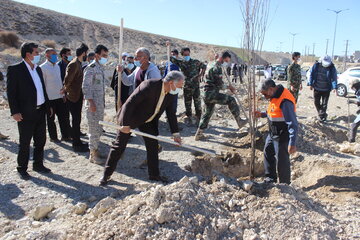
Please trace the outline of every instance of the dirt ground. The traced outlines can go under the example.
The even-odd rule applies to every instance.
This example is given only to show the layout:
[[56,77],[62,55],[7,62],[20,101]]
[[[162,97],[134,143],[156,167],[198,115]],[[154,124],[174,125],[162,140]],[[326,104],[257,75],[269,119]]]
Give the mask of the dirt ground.
[[[10,136],[10,140],[0,141],[0,238],[5,239],[360,239],[360,169],[359,144],[352,144],[350,154],[340,151],[346,142],[348,115],[347,99],[331,95],[329,105],[329,121],[325,125],[318,122],[311,92],[306,86],[300,95],[297,112],[299,122],[298,153],[292,160],[292,184],[288,186],[278,184],[267,186],[256,184],[250,192],[242,191],[242,182],[236,178],[246,179],[248,173],[249,145],[246,129],[238,132],[234,120],[225,106],[218,107],[205,133],[208,138],[204,141],[195,142],[193,138],[196,130],[195,126],[186,126],[181,122],[184,110],[183,99],[179,100],[179,122],[184,143],[212,150],[227,157],[216,160],[197,156],[183,149],[167,144],[163,144],[164,151],[160,153],[160,165],[161,173],[169,178],[172,184],[166,186],[147,180],[147,168],[140,165],[146,158],[145,148],[136,137],[131,138],[123,158],[121,159],[108,187],[99,187],[98,183],[103,171],[103,167],[89,162],[87,154],[78,154],[73,152],[69,143],[54,144],[48,141],[45,150],[45,165],[52,169],[53,173],[42,175],[32,171],[30,162],[29,172],[33,177],[31,181],[20,180],[16,173],[16,162],[18,135],[16,123],[10,117],[9,109],[0,109],[0,132]],[[260,135],[257,142],[256,181],[260,183],[263,171],[262,160],[262,148],[267,126],[265,118],[259,122]],[[154,209],[143,206],[152,206],[148,201],[157,191],[168,193],[178,191],[180,199],[168,199],[170,195],[165,195]],[[101,139],[101,152],[107,154],[116,134],[112,129],[105,128],[106,132]],[[105,120],[111,120],[114,115],[113,92],[108,88]],[[38,221],[33,219],[33,211],[38,206],[51,206],[51,213]],[[181,211],[172,218],[165,218],[160,214],[175,208],[166,207],[167,201],[181,205]],[[170,138],[169,126],[163,116],[160,125],[160,134]],[[75,214],[69,210],[84,203],[87,209],[79,214]],[[100,214],[94,214],[101,204],[111,206],[111,211],[104,207]],[[355,106],[350,106],[350,121],[354,119],[356,110]],[[84,116],[82,123],[82,131],[87,132],[87,121]],[[226,227],[220,228],[221,219],[228,219]],[[236,207],[236,201],[244,201],[241,208]],[[196,213],[202,215],[206,220],[195,218]],[[123,209],[132,208],[131,215]],[[211,202],[214,197],[222,200]],[[185,223],[195,221],[193,226]],[[138,222],[142,229],[135,228]],[[192,207],[203,210],[192,211]],[[191,203],[192,198],[200,201]],[[236,222],[246,218],[246,222]],[[223,208],[226,202],[230,207]],[[356,142],[360,142],[359,133]]]

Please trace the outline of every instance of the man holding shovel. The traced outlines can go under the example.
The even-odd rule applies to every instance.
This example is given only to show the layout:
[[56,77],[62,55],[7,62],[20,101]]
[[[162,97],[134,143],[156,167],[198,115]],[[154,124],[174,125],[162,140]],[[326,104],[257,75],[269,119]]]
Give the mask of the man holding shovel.
[[[168,120],[173,137],[175,142],[181,143],[181,138],[179,134],[177,119],[173,106],[173,101],[180,89],[184,84],[184,75],[178,71],[172,71],[163,79],[152,79],[143,81],[130,96],[126,102],[122,107],[120,112],[118,121],[122,127],[118,133],[116,140],[112,146],[106,163],[103,177],[100,182],[102,186],[106,185],[116,168],[117,164],[125,149],[131,133],[131,129],[139,128],[140,131],[146,133],[157,136],[158,134],[158,121],[163,112],[167,111]],[[165,178],[160,176],[159,168],[158,147],[158,142],[157,140],[144,137],[145,144],[147,152],[147,159],[149,178],[150,180],[167,182]],[[118,71],[123,71],[120,65]]]
[[229,89],[232,93],[235,93],[235,89],[232,85],[223,83],[223,68],[225,69],[229,66],[231,59],[231,55],[227,52],[223,52],[215,62],[210,63],[206,71],[205,77],[204,98],[205,108],[205,112],[202,116],[199,125],[198,129],[195,136],[196,141],[200,140],[204,137],[203,132],[208,126],[208,124],[213,113],[214,112],[215,104],[228,105],[229,109],[234,117],[236,121],[239,128],[241,128],[248,122],[240,118],[240,110],[235,98],[227,94],[220,93],[220,89],[221,90]]

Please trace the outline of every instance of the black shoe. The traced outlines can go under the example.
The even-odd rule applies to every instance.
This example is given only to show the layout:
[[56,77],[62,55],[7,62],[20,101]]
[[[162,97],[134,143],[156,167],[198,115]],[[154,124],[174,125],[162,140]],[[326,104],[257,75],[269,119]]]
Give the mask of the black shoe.
[[18,172],[19,175],[21,179],[26,180],[30,180],[31,179],[31,175],[30,175],[25,171],[21,171],[23,172]]
[[149,176],[149,180],[162,182],[165,183],[169,183],[169,181],[166,177],[158,175],[159,176]]
[[35,171],[41,173],[50,173],[51,171],[51,169],[47,168],[46,167],[42,165],[43,166],[33,166],[33,171]]
[[103,176],[100,181],[99,186],[106,186],[108,183],[110,179],[110,176]]
[[73,150],[76,152],[88,152],[90,151],[88,145],[86,144],[80,144],[82,145],[77,145],[73,146]]
[[60,140],[57,138],[52,138],[51,137],[50,142],[56,143],[60,143]]
[[70,137],[64,137],[60,139],[62,140],[60,141],[68,142],[72,142],[72,138]]

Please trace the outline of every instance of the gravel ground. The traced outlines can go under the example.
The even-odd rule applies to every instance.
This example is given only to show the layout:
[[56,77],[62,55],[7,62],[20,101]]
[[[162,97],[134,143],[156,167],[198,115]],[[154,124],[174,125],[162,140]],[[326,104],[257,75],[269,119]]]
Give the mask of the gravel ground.
[[[290,186],[278,185],[265,186],[256,183],[250,192],[242,190],[242,182],[227,177],[229,168],[236,167],[241,168],[246,165],[247,161],[235,161],[231,164],[212,166],[206,165],[217,177],[202,176],[195,171],[189,171],[196,161],[195,156],[184,149],[163,144],[164,150],[160,155],[160,171],[174,183],[166,186],[147,180],[147,169],[140,166],[145,159],[145,148],[136,137],[132,138],[123,158],[120,162],[109,186],[105,188],[98,187],[98,183],[104,167],[89,163],[87,154],[78,154],[73,152],[69,143],[54,144],[48,141],[45,152],[45,165],[52,169],[53,173],[41,175],[30,170],[29,172],[33,177],[31,181],[21,181],[16,173],[16,159],[18,136],[16,123],[10,118],[8,109],[0,110],[0,132],[10,135],[10,139],[0,143],[0,237],[4,239],[356,239],[360,238],[360,173],[360,157],[354,154],[360,149],[359,145],[351,144],[350,154],[340,151],[346,139],[347,129],[347,108],[346,99],[331,95],[329,106],[329,122],[325,125],[318,123],[315,119],[316,113],[310,91],[306,87],[300,96],[298,114],[301,129],[299,133],[299,155],[292,160],[293,182]],[[181,98],[178,112],[182,134],[185,143],[213,150],[219,153],[237,152],[241,157],[246,160],[247,138],[240,138],[241,133],[236,133],[235,122],[225,107],[218,107],[219,111],[214,116],[206,133],[209,138],[205,141],[196,142],[192,140],[196,130],[195,126],[186,126],[181,122],[184,109]],[[109,150],[109,146],[115,137],[113,130],[105,128],[106,132],[102,138],[101,151],[106,154]],[[108,89],[106,116],[104,120],[111,120],[114,115],[112,90]],[[165,119],[160,124],[160,135],[170,136]],[[37,217],[36,207],[41,212],[45,211],[45,216],[39,220],[33,220]],[[261,175],[261,151],[258,150],[258,169]],[[86,119],[83,119],[83,133],[87,130]],[[355,114],[355,106],[351,106],[350,111]],[[240,176],[244,181],[245,172]]]

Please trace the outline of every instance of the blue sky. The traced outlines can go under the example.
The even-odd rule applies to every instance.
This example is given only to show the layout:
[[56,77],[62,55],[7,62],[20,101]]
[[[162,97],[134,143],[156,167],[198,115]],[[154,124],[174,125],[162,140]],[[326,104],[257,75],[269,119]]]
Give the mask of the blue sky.
[[[238,0],[126,0],[17,0],[21,2],[97,21],[116,25],[120,25],[120,18],[124,17],[125,27],[158,34],[199,42],[239,47],[242,33],[242,21]],[[269,24],[264,43],[263,49],[270,51],[279,51],[280,45],[282,51],[291,51],[292,43],[292,37],[288,32],[299,33],[295,38],[294,51],[299,51],[303,53],[306,45],[310,47],[311,54],[315,43],[315,55],[325,55],[326,39],[329,39],[329,48],[328,52],[331,56],[335,21],[335,13],[326,10],[329,8],[337,10],[350,8],[350,10],[339,14],[335,51],[335,55],[343,55],[345,50],[345,40],[349,40],[349,52],[352,53],[356,50],[360,50],[360,0],[271,0]]]

